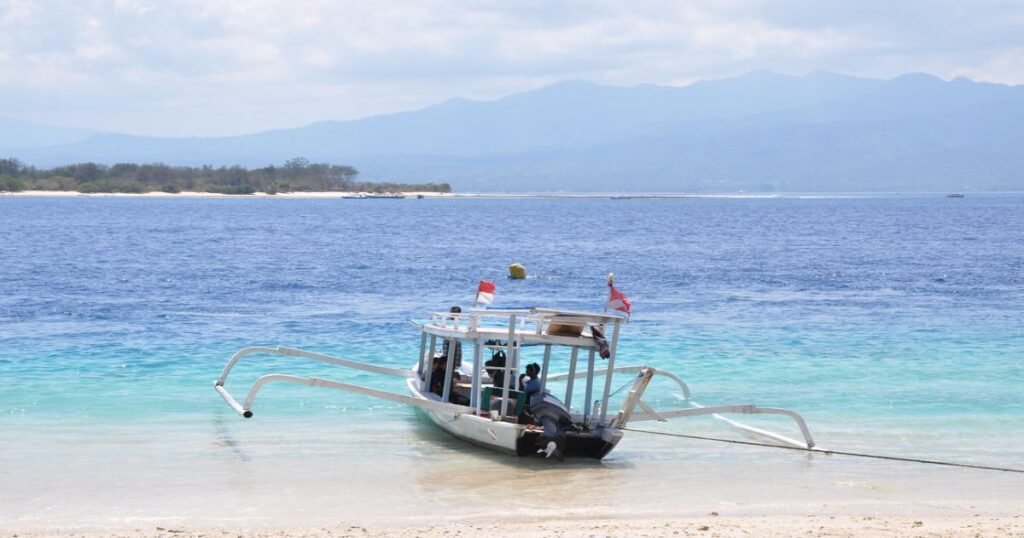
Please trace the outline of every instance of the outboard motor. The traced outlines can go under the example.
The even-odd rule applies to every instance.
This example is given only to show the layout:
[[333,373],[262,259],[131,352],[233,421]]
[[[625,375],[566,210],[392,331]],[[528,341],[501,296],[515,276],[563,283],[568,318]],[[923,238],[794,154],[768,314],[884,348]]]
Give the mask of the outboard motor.
[[532,415],[543,425],[544,431],[539,440],[542,447],[537,453],[544,453],[548,459],[554,454],[560,461],[564,456],[566,445],[566,432],[572,424],[570,413],[561,401],[549,394],[538,393],[532,395],[530,402],[530,408]]

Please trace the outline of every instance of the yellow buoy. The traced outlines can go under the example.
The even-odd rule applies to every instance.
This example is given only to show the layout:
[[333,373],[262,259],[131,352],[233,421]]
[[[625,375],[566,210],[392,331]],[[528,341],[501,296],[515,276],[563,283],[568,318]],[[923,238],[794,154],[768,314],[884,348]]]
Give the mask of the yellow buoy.
[[509,265],[509,277],[512,279],[524,279],[526,276],[526,272],[525,268],[522,264],[514,263]]

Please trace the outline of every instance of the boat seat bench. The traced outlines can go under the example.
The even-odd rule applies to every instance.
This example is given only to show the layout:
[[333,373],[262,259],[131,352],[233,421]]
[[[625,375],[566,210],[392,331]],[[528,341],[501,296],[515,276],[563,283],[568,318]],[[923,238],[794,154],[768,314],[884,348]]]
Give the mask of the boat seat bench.
[[[526,403],[526,395],[523,391],[509,390],[510,402],[514,400],[514,415],[517,416],[522,414]],[[491,386],[483,388],[482,399],[483,402],[488,402],[488,410],[493,397],[494,398],[500,401],[502,389]]]

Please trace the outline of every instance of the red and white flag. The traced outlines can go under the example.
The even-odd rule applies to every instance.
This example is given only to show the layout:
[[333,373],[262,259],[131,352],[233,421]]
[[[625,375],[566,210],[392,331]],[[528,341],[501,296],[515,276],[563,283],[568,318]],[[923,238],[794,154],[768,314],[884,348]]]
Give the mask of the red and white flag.
[[495,284],[492,282],[481,280],[479,283],[476,299],[476,303],[481,304],[489,304],[493,302],[495,290]]
[[615,288],[613,284],[613,275],[609,275],[608,284],[610,292],[609,294],[609,298],[606,305],[606,309],[624,312],[629,316],[631,309],[631,303],[625,294]]

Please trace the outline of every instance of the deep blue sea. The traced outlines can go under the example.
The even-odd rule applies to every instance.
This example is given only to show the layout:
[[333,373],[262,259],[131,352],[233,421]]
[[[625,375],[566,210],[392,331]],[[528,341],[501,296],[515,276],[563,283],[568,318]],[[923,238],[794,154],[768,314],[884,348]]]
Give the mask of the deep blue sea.
[[[198,491],[199,473],[248,485],[218,490],[226,498],[273,504],[276,492],[297,486],[269,470],[302,461],[336,462],[338,451],[404,470],[438,454],[461,458],[460,466],[497,465],[491,456],[426,431],[411,412],[396,405],[314,388],[271,386],[256,401],[254,420],[238,419],[211,387],[232,352],[247,345],[290,345],[403,368],[414,362],[420,337],[408,320],[472,301],[478,279],[497,282],[496,304],[602,309],[609,271],[633,303],[633,316],[623,333],[617,362],[665,368],[684,377],[702,404],[751,403],[792,408],[804,415],[822,447],[1024,467],[1024,195],[894,196],[782,196],[775,198],[612,199],[439,199],[373,200],[248,198],[0,197],[0,438],[1,528],[38,525],[95,513],[90,497],[131,505],[124,491],[155,480],[176,484],[176,493]],[[684,456],[730,465],[748,458],[784,466],[787,456],[634,435],[603,464],[605,468],[656,469]],[[239,366],[228,386],[242,393],[260,372],[287,371],[328,376],[331,370],[286,359],[254,358]],[[732,435],[713,420],[650,426],[666,431]],[[341,371],[336,378],[402,391],[395,381]],[[649,398],[663,407],[678,404],[678,395],[668,384],[652,386]],[[511,262],[524,263],[530,278],[513,282],[504,277]],[[92,492],[53,497],[45,491],[65,483]],[[830,461],[814,458],[794,465],[827,475]],[[874,476],[905,472],[864,463]],[[189,513],[189,505],[162,500],[174,514]],[[87,520],[98,526],[125,522],[112,517]]]

